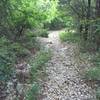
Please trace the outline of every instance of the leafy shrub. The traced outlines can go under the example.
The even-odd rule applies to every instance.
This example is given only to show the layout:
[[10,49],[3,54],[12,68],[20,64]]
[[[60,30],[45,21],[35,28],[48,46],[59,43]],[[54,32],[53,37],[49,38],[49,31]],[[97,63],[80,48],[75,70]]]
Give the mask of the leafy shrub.
[[25,100],[38,100],[37,97],[37,96],[39,92],[39,88],[38,84],[34,83],[36,84],[33,84],[32,88],[29,90],[26,96]]
[[44,51],[43,50],[39,51],[36,55],[35,58],[30,61],[32,62],[30,62],[32,67],[31,70],[31,74],[32,78],[31,76],[32,80],[33,80],[37,78],[38,77],[37,74],[39,70],[43,70],[43,69],[45,65],[51,57],[51,52],[49,51]]
[[78,42],[79,40],[79,36],[76,36],[78,35],[72,32],[61,32],[59,35],[61,41],[64,42],[68,41],[73,42]]
[[100,81],[100,68],[98,67],[94,67],[96,68],[92,68],[86,72],[86,78],[90,80]]
[[1,37],[3,38],[0,38],[0,80],[4,81],[8,80],[11,76],[13,67],[15,60],[15,54],[11,51],[12,49],[11,48],[11,44],[9,40],[8,41],[5,37]]
[[12,75],[14,70],[14,66],[16,62],[18,57],[22,58],[23,56],[23,58],[30,54],[29,50],[24,47],[19,43],[15,43],[11,42],[7,39],[5,37],[1,37],[0,40],[0,80],[5,80],[3,81],[9,80],[10,77],[11,79],[11,75]]

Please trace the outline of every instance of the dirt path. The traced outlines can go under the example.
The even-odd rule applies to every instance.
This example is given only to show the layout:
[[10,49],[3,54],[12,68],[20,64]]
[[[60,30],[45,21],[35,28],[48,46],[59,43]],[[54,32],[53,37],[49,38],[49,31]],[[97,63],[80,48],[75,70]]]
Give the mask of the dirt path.
[[45,82],[43,82],[43,92],[42,92],[45,97],[41,100],[95,100],[95,96],[93,94],[93,89],[92,91],[91,87],[87,86],[81,78],[81,77],[76,69],[77,69],[77,67],[74,60],[74,50],[75,46],[71,44],[68,44],[68,42],[65,46],[64,44],[60,42],[59,37],[59,32],[61,31],[51,31],[49,35],[49,38],[41,38],[40,40],[45,47],[51,49],[53,53],[53,56],[51,60],[47,63],[48,67],[46,68],[47,78]]

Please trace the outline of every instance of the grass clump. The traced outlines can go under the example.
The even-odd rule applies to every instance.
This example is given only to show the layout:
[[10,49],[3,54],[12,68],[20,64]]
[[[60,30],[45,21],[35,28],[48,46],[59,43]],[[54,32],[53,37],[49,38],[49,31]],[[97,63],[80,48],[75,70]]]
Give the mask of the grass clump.
[[89,69],[86,73],[86,77],[89,81],[90,80],[100,81],[100,68],[97,67]]
[[59,35],[61,41],[64,42],[68,41],[71,42],[78,42],[79,40],[79,36],[73,32],[69,31],[70,32],[61,32]]

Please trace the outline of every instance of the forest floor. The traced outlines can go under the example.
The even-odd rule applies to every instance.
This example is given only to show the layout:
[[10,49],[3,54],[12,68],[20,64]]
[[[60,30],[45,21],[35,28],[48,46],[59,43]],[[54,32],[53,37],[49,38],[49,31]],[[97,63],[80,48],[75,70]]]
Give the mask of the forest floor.
[[51,59],[47,64],[48,67],[46,67],[46,73],[47,75],[42,84],[42,92],[43,98],[39,99],[42,100],[95,100],[95,93],[93,89],[85,83],[80,74],[79,75],[78,67],[77,63],[75,59],[75,48],[76,48],[75,44],[71,43],[61,43],[59,39],[59,33],[62,31],[50,31],[49,37],[47,38],[41,38],[39,39],[42,45],[44,45],[46,49],[50,48],[53,54],[53,55]]

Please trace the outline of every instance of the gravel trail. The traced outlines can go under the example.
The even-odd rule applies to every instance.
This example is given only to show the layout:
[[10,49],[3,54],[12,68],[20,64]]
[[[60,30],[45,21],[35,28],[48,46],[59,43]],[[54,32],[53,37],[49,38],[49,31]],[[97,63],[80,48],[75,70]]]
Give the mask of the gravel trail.
[[65,46],[64,44],[60,42],[59,37],[59,32],[62,32],[60,31],[50,31],[49,37],[47,38],[41,38],[40,40],[45,47],[51,49],[53,53],[53,55],[50,61],[47,63],[48,67],[46,68],[46,72],[47,76],[46,77],[46,81],[43,82],[42,94],[44,95],[44,98],[40,99],[43,100],[95,100],[95,95],[93,89],[90,88],[92,87],[87,86],[84,82],[79,74],[77,69],[78,69],[77,65],[74,59],[74,53],[75,45],[68,43],[67,42]]

